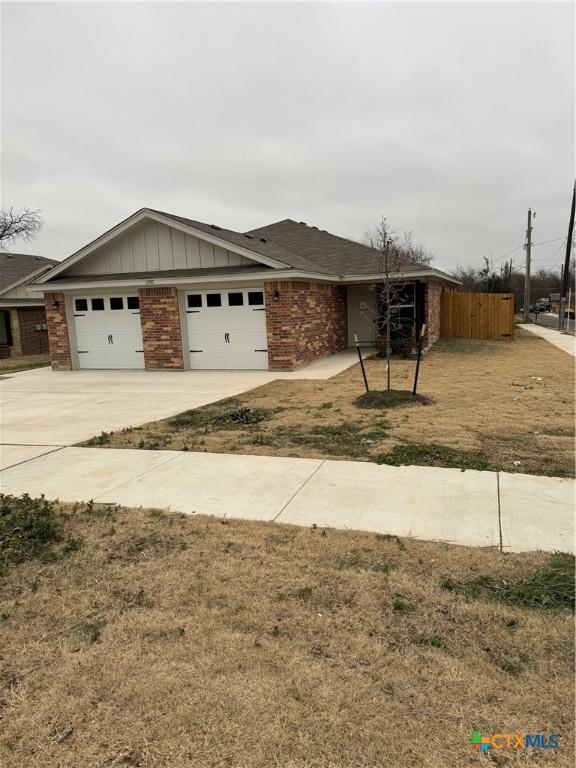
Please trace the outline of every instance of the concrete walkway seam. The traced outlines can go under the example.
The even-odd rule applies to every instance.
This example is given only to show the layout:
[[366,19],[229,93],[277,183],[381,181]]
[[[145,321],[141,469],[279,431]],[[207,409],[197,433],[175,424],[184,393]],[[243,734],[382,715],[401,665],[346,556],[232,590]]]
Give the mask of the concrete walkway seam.
[[101,496],[114,492],[123,487],[148,474],[149,474],[171,462],[181,457],[181,452],[175,452],[175,455],[160,463],[156,466],[146,470],[130,478],[124,482],[110,488],[107,488],[93,498],[93,501],[97,501]]
[[502,522],[501,507],[500,484],[500,472],[496,472],[497,494],[498,517],[499,535],[499,548],[502,553],[503,551],[503,541]]
[[273,517],[272,522],[277,522],[279,517],[286,509],[298,495],[314,476],[322,467],[326,462],[326,460],[322,460],[318,467],[313,470],[309,476],[296,491],[288,501],[284,505],[274,518]]
[[0,448],[3,446],[8,447],[12,446],[23,447],[41,447],[58,448],[71,447],[67,444],[56,444],[52,443],[48,444],[40,443],[41,444],[29,443],[0,443]]
[[[57,447],[52,450],[47,451],[39,455],[33,456],[29,458],[1,468],[0,473],[6,470],[25,464],[43,456],[45,456],[62,450],[68,446],[63,445]],[[21,447],[27,447],[26,444],[22,444]],[[38,447],[44,447],[42,446],[35,446]],[[29,447],[35,447],[34,445]]]

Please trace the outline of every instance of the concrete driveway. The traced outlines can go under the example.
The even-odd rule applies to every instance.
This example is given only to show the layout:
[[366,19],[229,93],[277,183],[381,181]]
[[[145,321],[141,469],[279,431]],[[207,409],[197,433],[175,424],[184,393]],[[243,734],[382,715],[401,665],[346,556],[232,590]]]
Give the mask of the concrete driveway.
[[160,419],[241,393],[279,378],[302,378],[327,379],[357,362],[355,349],[345,351],[304,367],[293,373],[276,373],[264,371],[83,371],[55,372],[48,368],[38,369],[0,377],[0,469],[41,455],[60,447],[77,443],[105,431],[111,431]]

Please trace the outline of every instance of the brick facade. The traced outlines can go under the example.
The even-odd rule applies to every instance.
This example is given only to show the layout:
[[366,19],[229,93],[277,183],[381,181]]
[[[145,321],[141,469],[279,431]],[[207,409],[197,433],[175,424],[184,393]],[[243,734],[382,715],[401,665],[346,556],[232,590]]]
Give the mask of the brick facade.
[[48,334],[46,330],[36,330],[36,326],[46,324],[46,315],[44,307],[27,307],[17,309],[18,320],[21,351],[21,355],[33,355],[48,352]]
[[[266,306],[267,338],[269,369],[273,371],[293,370],[311,361],[330,355],[348,347],[346,286],[300,281],[269,281],[264,284]],[[184,370],[180,305],[176,287],[148,287],[139,289],[140,313],[146,370]],[[46,293],[46,318],[52,365],[54,370],[71,370],[72,360],[64,294],[59,293]],[[23,354],[40,353],[40,345],[46,348],[45,335],[35,330],[35,325],[45,322],[41,308],[28,308],[16,314],[12,332],[20,337]],[[434,281],[424,284],[424,318],[427,326],[425,345],[430,346],[440,337],[440,298],[443,291],[451,288]]]
[[65,296],[61,293],[46,293],[45,298],[46,321],[48,326],[48,334],[50,353],[52,368],[55,370],[72,370],[72,364],[68,326],[67,321]]
[[292,370],[312,360],[332,354],[347,347],[347,320],[346,287],[328,284],[290,281],[272,281],[265,284],[269,370]]
[[140,315],[142,330],[145,365],[146,369],[159,369],[180,370],[184,368],[180,314],[177,289],[169,287],[151,287],[139,289]]

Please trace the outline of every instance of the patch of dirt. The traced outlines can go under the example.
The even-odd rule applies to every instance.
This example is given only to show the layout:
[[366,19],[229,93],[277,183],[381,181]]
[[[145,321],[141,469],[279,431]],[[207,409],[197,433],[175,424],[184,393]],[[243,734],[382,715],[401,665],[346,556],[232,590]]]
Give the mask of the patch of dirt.
[[[142,510],[77,505],[58,507],[57,524],[63,538],[80,542],[77,548],[52,562],[34,559],[12,564],[0,582],[0,722],[0,764],[16,768],[135,766],[158,768],[262,768],[471,767],[480,759],[467,743],[474,729],[486,734],[545,730],[561,734],[555,753],[503,756],[515,765],[533,765],[549,758],[561,768],[574,765],[573,614],[568,610],[541,607],[556,588],[557,556],[540,553],[512,554],[364,533],[235,521]],[[504,584],[506,602],[494,598]]]
[[[401,408],[361,409],[353,403],[364,391],[360,367],[355,366],[327,381],[278,380],[239,396],[173,418],[107,435],[99,444],[116,448],[149,448],[321,458],[372,460],[392,452],[397,445],[408,445],[411,452],[423,454],[431,444],[455,459],[448,467],[466,464],[471,452],[482,458],[483,467],[507,471],[564,476],[574,476],[574,359],[547,342],[521,330],[512,343],[462,340],[442,340],[422,359],[418,393],[432,403],[403,404]],[[415,365],[413,360],[394,360],[392,364],[393,389],[411,391]],[[386,378],[385,361],[373,359],[365,363],[371,390],[384,390]]]

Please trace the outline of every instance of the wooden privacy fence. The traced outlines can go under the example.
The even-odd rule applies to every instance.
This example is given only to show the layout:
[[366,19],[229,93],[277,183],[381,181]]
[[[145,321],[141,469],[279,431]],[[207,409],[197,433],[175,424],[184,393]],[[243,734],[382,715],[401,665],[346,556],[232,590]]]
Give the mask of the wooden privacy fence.
[[441,294],[440,319],[440,336],[445,337],[496,340],[509,340],[513,338],[514,326],[514,294],[452,292],[445,292]]

